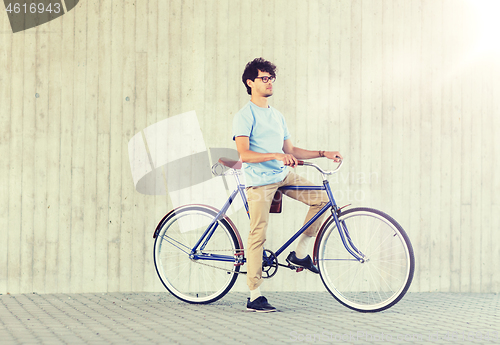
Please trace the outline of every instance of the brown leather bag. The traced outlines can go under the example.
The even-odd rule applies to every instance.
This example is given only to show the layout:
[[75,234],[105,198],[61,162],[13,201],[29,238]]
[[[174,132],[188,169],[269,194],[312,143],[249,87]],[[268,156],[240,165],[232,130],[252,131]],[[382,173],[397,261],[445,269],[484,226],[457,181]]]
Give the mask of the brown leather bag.
[[277,190],[273,198],[273,200],[270,209],[270,213],[281,213],[282,209],[282,192],[279,190]]

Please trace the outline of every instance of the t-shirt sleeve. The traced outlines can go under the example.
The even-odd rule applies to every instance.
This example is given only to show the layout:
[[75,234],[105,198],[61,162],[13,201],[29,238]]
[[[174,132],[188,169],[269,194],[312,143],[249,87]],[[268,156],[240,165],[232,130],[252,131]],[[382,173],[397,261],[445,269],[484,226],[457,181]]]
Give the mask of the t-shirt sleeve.
[[245,136],[250,137],[253,125],[253,117],[250,111],[244,112],[238,112],[235,116],[233,120],[233,140],[239,136]]

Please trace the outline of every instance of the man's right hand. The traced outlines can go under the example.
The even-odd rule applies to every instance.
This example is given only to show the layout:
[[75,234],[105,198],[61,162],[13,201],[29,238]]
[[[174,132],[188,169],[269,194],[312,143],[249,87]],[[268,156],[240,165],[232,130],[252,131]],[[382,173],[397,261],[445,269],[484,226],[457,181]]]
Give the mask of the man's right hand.
[[283,162],[285,164],[283,165],[294,167],[298,164],[298,161],[293,155],[289,154],[279,153],[275,153],[276,157],[275,159]]

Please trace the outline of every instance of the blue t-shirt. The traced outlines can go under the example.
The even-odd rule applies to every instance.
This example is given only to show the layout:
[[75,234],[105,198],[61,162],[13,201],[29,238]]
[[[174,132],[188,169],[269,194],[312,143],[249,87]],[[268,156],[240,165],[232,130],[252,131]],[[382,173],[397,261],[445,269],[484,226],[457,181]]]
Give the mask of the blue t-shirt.
[[[233,140],[239,136],[245,136],[249,137],[249,150],[261,153],[283,153],[283,142],[291,137],[289,132],[283,115],[278,111],[272,107],[262,108],[249,101],[235,116],[233,122]],[[275,160],[272,160],[260,163],[243,163],[243,167],[246,179],[246,186],[258,186],[270,184],[282,181],[286,177],[288,170],[282,161]]]

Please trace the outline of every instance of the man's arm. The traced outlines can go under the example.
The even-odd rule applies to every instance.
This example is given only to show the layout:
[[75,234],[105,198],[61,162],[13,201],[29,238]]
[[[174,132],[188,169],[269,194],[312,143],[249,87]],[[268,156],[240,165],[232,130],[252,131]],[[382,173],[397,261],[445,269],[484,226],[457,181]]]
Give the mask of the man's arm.
[[341,154],[337,151],[315,151],[307,150],[293,146],[291,139],[284,140],[283,151],[287,154],[293,155],[296,159],[310,159],[314,158],[325,157],[333,160],[338,163],[342,158]]
[[239,136],[235,138],[236,147],[242,161],[242,162],[249,163],[259,163],[272,160],[278,160],[282,161],[286,165],[295,166],[297,163],[297,159],[290,154],[276,153],[261,153],[249,150],[249,137],[245,136]]

